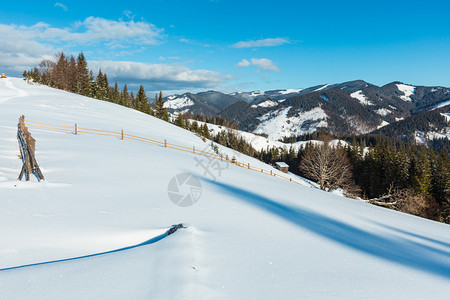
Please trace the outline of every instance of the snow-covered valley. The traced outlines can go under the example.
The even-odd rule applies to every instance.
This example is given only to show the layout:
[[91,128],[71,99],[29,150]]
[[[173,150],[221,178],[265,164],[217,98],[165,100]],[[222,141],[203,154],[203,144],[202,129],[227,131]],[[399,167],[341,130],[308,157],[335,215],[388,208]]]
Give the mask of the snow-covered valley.
[[[151,144],[114,137],[62,132],[36,127],[28,128],[36,141],[36,156],[46,181],[21,182],[16,179],[22,166],[16,137],[18,117],[23,114],[29,120],[71,126],[76,123],[81,127],[119,131],[207,151],[209,144],[193,133],[132,109],[38,85],[30,85],[18,78],[7,78],[0,82],[0,299],[257,299],[272,298],[295,299],[446,299],[450,293],[450,229],[448,225],[374,206],[321,191],[306,183],[301,185],[223,162],[218,165],[204,157]],[[181,174],[189,174],[200,181],[197,203],[187,207],[174,206],[170,198],[171,182]],[[270,169],[268,165],[219,145],[219,150],[253,166]],[[187,227],[167,236],[170,227],[181,223]],[[192,186],[179,183],[180,193],[192,193]],[[325,117],[317,111],[312,120],[321,121]],[[273,168],[274,174],[282,174]]]

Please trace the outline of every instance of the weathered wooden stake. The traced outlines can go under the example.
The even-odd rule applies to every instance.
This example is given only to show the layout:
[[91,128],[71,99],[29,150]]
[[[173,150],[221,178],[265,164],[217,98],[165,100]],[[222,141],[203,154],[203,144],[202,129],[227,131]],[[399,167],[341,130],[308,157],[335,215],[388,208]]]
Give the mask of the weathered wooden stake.
[[248,163],[248,169],[250,169],[250,163]]
[[77,135],[77,124],[75,122],[75,135]]
[[164,147],[167,147],[167,142],[165,138],[164,143]]
[[195,146],[193,146],[193,152],[195,155]]
[[124,137],[123,128],[121,131],[121,138],[123,141]]

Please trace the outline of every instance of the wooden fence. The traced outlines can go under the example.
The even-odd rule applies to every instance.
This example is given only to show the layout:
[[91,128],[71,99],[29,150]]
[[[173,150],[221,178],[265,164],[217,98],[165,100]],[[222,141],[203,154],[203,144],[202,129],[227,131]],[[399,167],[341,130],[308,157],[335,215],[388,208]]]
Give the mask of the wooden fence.
[[32,127],[61,131],[69,132],[75,135],[82,133],[95,135],[110,136],[118,138],[122,140],[128,139],[138,141],[163,147],[177,150],[191,153],[195,155],[199,155],[211,158],[232,164],[242,168],[280,178],[294,183],[302,185],[302,183],[293,179],[276,173],[272,169],[268,170],[253,166],[249,163],[243,163],[225,156],[211,152],[207,152],[195,149],[195,146],[189,147],[179,145],[170,143],[165,139],[164,141],[159,141],[126,133],[122,128],[120,132],[116,131],[94,129],[79,127],[77,123],[71,126],[54,124],[34,121],[25,120],[25,125]]
[[26,181],[30,181],[30,175],[33,174],[35,175],[38,181],[43,180],[44,177],[35,158],[35,139],[32,137],[24,123],[24,116],[22,115],[19,119],[17,135],[21,156],[23,164],[18,180],[21,180],[25,174]]

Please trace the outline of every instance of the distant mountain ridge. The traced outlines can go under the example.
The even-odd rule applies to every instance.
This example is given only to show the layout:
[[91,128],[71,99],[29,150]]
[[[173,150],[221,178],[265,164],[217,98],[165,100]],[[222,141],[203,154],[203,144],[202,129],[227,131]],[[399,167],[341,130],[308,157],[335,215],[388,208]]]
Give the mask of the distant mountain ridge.
[[[381,134],[385,131],[379,129],[385,126],[396,123],[406,118],[438,108],[444,114],[450,103],[450,88],[442,87],[413,86],[399,82],[393,82],[380,87],[361,80],[357,80],[336,84],[324,84],[302,89],[294,89],[225,93],[211,91],[194,94],[188,93],[166,97],[166,105],[171,113],[184,113],[203,114],[209,116],[219,116],[237,123],[241,130],[267,135],[272,139],[276,140],[291,136],[309,133],[319,129],[325,129],[336,135],[353,134],[362,134],[376,132]],[[439,124],[440,132],[445,134],[449,119],[444,118],[447,122],[446,127],[440,119]],[[413,121],[409,129],[409,133],[415,130]],[[401,136],[400,132],[393,135]],[[430,126],[431,131],[436,127]],[[420,124],[421,129],[425,124]]]

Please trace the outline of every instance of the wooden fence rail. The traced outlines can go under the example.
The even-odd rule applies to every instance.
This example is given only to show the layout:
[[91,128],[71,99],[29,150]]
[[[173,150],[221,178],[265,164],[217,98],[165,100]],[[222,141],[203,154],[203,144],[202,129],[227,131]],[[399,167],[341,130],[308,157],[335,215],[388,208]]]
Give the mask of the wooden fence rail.
[[[126,133],[122,128],[119,132],[104,130],[85,128],[78,127],[76,123],[74,126],[59,125],[34,121],[26,120],[25,124],[32,127],[72,132],[74,134],[85,133],[89,134],[116,137],[123,140],[128,139],[147,143],[177,150],[191,153],[195,155],[199,155],[215,159],[229,163],[245,169],[254,171],[286,180],[290,182],[302,185],[302,183],[296,181],[290,177],[286,177],[282,175],[274,173],[272,169],[268,170],[251,166],[250,163],[243,163],[236,160],[228,158],[228,157],[211,152],[207,152],[199,150],[194,147],[187,147],[174,144],[167,142],[167,140],[162,141],[158,141]],[[33,158],[35,163],[34,155],[34,151],[33,149]],[[37,168],[40,174],[39,168],[36,163]]]
[[25,176],[26,181],[30,181],[30,175],[33,174],[35,175],[38,181],[44,180],[44,177],[35,158],[35,139],[32,137],[24,123],[24,116],[22,115],[19,119],[17,135],[21,156],[23,164],[18,180],[22,180],[23,176]]

